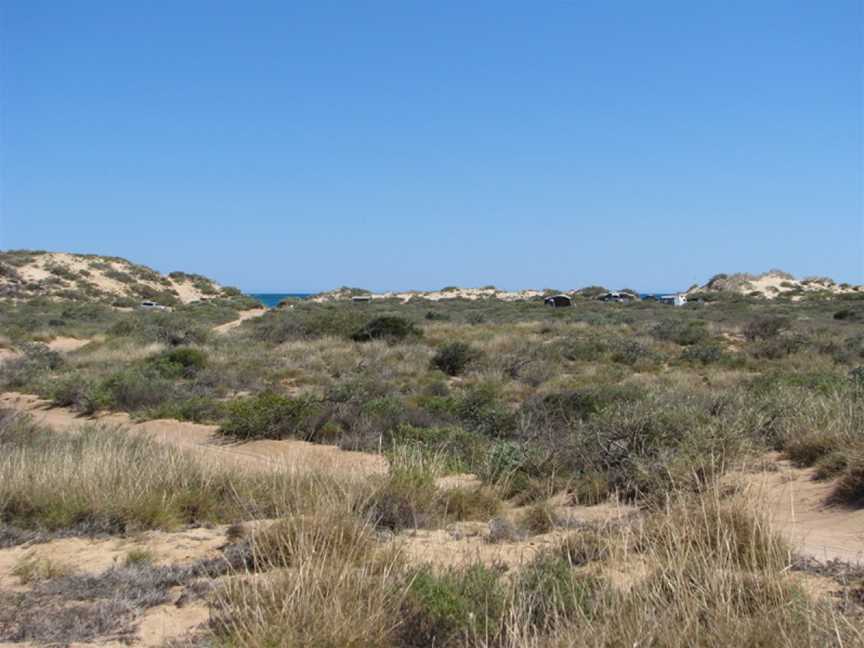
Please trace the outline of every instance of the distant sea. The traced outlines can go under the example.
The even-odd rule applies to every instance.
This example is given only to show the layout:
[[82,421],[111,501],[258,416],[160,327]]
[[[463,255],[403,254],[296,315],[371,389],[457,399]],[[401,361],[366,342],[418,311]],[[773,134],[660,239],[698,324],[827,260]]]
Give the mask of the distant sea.
[[303,299],[310,297],[313,293],[264,293],[256,294],[254,293],[249,296],[258,299],[265,307],[272,308],[276,306],[283,300],[288,298]]

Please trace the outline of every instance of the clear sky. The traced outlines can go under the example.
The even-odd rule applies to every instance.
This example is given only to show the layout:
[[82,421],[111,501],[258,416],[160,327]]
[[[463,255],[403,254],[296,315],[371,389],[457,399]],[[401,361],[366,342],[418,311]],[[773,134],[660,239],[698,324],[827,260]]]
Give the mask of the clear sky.
[[829,275],[840,281],[864,282],[862,194],[862,76],[864,16],[861,0],[456,1],[366,0],[249,1],[177,0],[152,2],[5,0],[0,3],[0,248],[29,248],[113,254],[166,270],[199,272],[250,291],[317,291],[345,284],[376,289],[430,289],[454,284],[570,288],[594,283],[645,290],[676,290],[720,272],[785,269],[799,275]]

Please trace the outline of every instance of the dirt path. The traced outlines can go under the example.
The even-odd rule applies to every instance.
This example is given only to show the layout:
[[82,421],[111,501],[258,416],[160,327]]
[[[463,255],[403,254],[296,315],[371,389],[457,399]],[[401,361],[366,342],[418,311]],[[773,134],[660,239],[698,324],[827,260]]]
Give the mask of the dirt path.
[[263,307],[244,311],[240,311],[237,319],[231,321],[214,327],[213,330],[218,333],[226,333],[240,326],[244,321],[264,315],[269,309]]
[[753,494],[762,500],[775,526],[798,552],[823,561],[835,559],[852,563],[864,563],[864,510],[826,504],[835,483],[831,481],[814,481],[812,469],[800,469],[776,457],[771,457],[773,470],[744,476],[745,482]]
[[209,460],[234,467],[259,470],[286,469],[299,472],[327,473],[339,476],[356,477],[387,473],[387,461],[379,455],[341,450],[334,446],[315,444],[297,440],[267,440],[228,444],[217,433],[217,426],[165,419],[135,422],[125,413],[106,413],[91,417],[84,417],[68,408],[52,407],[48,402],[31,395],[10,392],[0,394],[0,407],[28,413],[38,422],[59,430],[71,430],[89,423],[95,423],[122,426],[131,432],[145,434],[154,440],[193,452]]

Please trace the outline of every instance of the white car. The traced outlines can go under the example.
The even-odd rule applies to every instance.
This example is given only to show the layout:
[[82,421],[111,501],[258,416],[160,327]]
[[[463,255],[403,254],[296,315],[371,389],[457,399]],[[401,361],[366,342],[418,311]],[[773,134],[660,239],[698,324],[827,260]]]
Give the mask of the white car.
[[142,301],[139,308],[146,310],[170,310],[169,307],[162,305],[152,301]]

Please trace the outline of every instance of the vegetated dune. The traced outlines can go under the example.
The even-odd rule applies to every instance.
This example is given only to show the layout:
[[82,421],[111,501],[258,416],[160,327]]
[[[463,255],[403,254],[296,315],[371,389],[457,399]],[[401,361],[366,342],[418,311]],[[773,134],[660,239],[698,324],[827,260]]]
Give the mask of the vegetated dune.
[[692,287],[687,294],[692,297],[708,294],[731,294],[755,296],[770,299],[784,296],[795,300],[808,293],[824,293],[829,295],[864,294],[864,287],[847,284],[839,284],[829,277],[811,277],[797,279],[789,273],[776,269],[757,275],[745,273],[721,274],[714,275],[705,285]]
[[[830,295],[864,294],[864,287],[836,282],[828,277],[812,277],[797,279],[792,275],[780,270],[772,270],[759,275],[740,273],[715,275],[706,284],[691,287],[685,294],[695,298],[708,295],[732,294],[771,299],[781,296],[786,296],[796,300],[805,294],[823,293]],[[559,291],[532,289],[513,291],[504,290],[491,286],[480,288],[464,288],[454,286],[435,291],[393,291],[376,293],[364,289],[344,287],[321,293],[310,298],[313,302],[326,303],[356,299],[409,301],[413,299],[421,299],[430,301],[457,300],[476,301],[480,300],[521,301],[536,300]],[[565,290],[562,294],[592,298],[604,293],[607,289],[593,286],[585,288]],[[629,293],[634,294],[629,290],[621,290]]]
[[214,281],[201,275],[178,272],[163,275],[150,268],[118,257],[58,252],[28,251],[0,251],[0,298],[24,299],[34,297],[49,297],[71,299],[79,301],[103,301],[119,306],[132,306],[143,300],[151,300],[166,305],[184,304],[203,299],[235,296],[241,293],[235,289],[225,288]]

